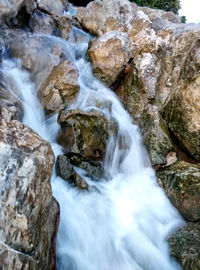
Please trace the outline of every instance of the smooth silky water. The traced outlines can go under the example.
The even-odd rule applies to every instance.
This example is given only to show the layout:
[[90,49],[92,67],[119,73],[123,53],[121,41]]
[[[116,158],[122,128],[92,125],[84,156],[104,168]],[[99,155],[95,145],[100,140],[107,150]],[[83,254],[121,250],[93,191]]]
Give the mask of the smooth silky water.
[[[109,179],[101,179],[94,181],[85,176],[83,170],[78,171],[91,187],[89,192],[79,190],[58,177],[54,170],[51,182],[53,194],[60,204],[61,211],[60,224],[57,239],[57,264],[58,270],[176,270],[181,269],[170,256],[167,242],[167,238],[178,226],[182,225],[183,221],[176,210],[170,203],[163,191],[157,184],[155,174],[150,164],[147,153],[142,144],[142,139],[137,126],[133,124],[131,119],[113,92],[107,88],[93,76],[90,64],[85,59],[89,36],[75,27],[71,35],[71,43],[56,37],[48,36],[40,36],[52,43],[58,44],[63,50],[65,57],[75,63],[79,71],[80,93],[75,103],[71,105],[69,109],[79,108],[80,110],[89,111],[94,108],[101,111],[109,118],[113,118],[118,122],[119,128],[117,138],[112,137],[108,139],[104,164],[105,170],[109,172]],[[56,156],[62,153],[62,148],[55,142],[59,129],[56,114],[47,120],[38,100],[34,84],[30,81],[30,75],[23,69],[19,60],[3,60],[2,69],[8,83],[8,88],[21,100],[24,110],[23,122],[37,132],[41,137],[50,142]],[[83,36],[83,42],[75,43],[78,34]],[[103,106],[96,106],[103,103]]]

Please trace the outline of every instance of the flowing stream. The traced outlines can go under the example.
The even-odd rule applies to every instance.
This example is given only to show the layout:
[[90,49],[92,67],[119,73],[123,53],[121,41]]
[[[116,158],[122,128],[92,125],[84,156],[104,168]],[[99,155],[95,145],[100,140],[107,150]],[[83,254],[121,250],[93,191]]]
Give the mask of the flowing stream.
[[[93,109],[101,110],[108,118],[112,117],[118,122],[119,130],[116,141],[111,138],[108,141],[104,166],[110,176],[109,180],[103,179],[95,182],[85,177],[84,172],[80,171],[87,182],[94,188],[89,191],[81,191],[71,186],[54,173],[51,181],[53,194],[60,204],[61,214],[59,230],[57,240],[57,262],[58,270],[176,270],[180,268],[170,256],[167,241],[168,236],[183,222],[176,210],[171,205],[161,188],[157,185],[155,174],[151,166],[137,126],[133,124],[130,117],[112,91],[107,88],[93,76],[90,64],[84,59],[87,48],[87,34],[81,33],[86,41],[80,42],[76,44],[68,42],[56,37],[44,37],[57,42],[68,52],[67,58],[75,63],[79,71],[80,93],[76,101],[69,109],[78,108],[87,112]],[[46,120],[38,100],[34,84],[30,81],[30,76],[22,67],[19,60],[3,60],[3,71],[6,77],[12,85],[12,89],[22,102],[24,109],[24,117],[23,122],[39,133],[41,137],[50,142],[56,156],[62,153],[61,147],[55,142],[59,129],[57,122],[57,114]],[[121,144],[128,145],[124,151],[120,146]],[[76,36],[78,30],[74,28],[72,35]],[[97,108],[96,103],[104,105]]]

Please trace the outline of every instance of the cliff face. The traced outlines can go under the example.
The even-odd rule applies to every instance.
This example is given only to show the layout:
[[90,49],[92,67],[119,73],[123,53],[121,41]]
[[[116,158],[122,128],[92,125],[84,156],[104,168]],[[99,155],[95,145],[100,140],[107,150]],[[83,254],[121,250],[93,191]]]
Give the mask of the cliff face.
[[[155,169],[158,177],[158,182],[164,189],[172,203],[190,224],[188,229],[183,228],[170,238],[171,252],[180,262],[185,270],[197,270],[200,263],[199,243],[200,231],[200,66],[200,26],[193,24],[182,24],[179,17],[170,12],[140,7],[126,0],[97,0],[89,3],[85,8],[79,7],[73,16],[62,12],[68,8],[68,3],[62,0],[56,1],[47,0],[35,1],[20,0],[12,2],[0,1],[0,10],[1,36],[6,47],[11,55],[21,59],[24,67],[29,71],[38,91],[38,95],[47,115],[60,112],[59,120],[61,125],[60,140],[64,147],[70,149],[69,154],[58,158],[58,169],[62,177],[68,180],[73,178],[75,185],[84,189],[88,189],[85,183],[73,170],[72,165],[88,170],[88,175],[94,175],[97,171],[97,177],[103,173],[101,163],[104,158],[106,141],[109,131],[107,127],[114,127],[111,133],[115,135],[117,131],[116,125],[101,116],[98,112],[92,111],[87,113],[79,111],[71,111],[71,116],[62,111],[76,99],[79,90],[78,73],[74,64],[65,59],[68,53],[60,44],[45,37],[32,35],[36,33],[55,34],[67,40],[74,41],[70,33],[72,25],[85,29],[94,36],[89,44],[88,55],[95,75],[115,92],[132,117],[133,121],[139,125],[152,165]],[[6,92],[6,86],[2,84],[0,90],[0,153],[1,157],[0,168],[2,174],[0,185],[2,207],[0,213],[0,267],[6,269],[41,269],[50,269],[55,266],[51,261],[52,239],[55,238],[58,213],[58,207],[51,194],[50,181],[54,158],[50,145],[29,128],[21,124],[23,112],[21,103]],[[89,156],[85,154],[85,149],[90,150]],[[94,123],[98,122],[98,131]],[[187,252],[191,248],[196,252]]]

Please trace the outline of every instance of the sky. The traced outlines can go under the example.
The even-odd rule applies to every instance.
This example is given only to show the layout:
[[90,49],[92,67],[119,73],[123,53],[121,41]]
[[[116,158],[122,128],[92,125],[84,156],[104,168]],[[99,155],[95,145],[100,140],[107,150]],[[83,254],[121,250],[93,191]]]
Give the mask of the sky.
[[189,23],[191,22],[200,23],[200,0],[181,0],[181,4],[182,8],[183,9],[179,10],[179,15],[181,16],[185,15],[187,20],[186,22]]

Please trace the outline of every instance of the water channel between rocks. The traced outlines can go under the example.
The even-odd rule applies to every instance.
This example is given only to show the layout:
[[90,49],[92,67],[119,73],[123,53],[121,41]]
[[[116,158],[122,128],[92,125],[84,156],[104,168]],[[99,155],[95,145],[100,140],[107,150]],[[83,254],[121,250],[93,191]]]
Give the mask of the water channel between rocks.
[[[168,236],[181,224],[182,220],[176,210],[171,206],[162,189],[158,186],[154,172],[151,166],[146,152],[142,144],[142,140],[137,126],[133,124],[131,119],[113,92],[107,88],[93,76],[90,65],[85,58],[88,44],[88,35],[83,33],[85,41],[74,44],[52,36],[42,36],[50,42],[59,43],[65,52],[65,58],[74,62],[79,71],[80,92],[76,101],[67,109],[73,109],[77,108],[86,111],[97,110],[106,115],[107,118],[117,121],[119,129],[116,137],[110,137],[107,142],[106,154],[104,162],[104,168],[109,174],[109,179],[101,179],[95,182],[85,176],[84,171],[78,171],[90,186],[90,191],[80,191],[57,176],[55,170],[51,181],[53,194],[60,204],[61,210],[61,215],[57,241],[57,264],[58,270],[174,270],[180,268],[170,256],[167,241]],[[46,120],[38,100],[34,85],[31,81],[28,73],[22,69],[20,62],[16,60],[3,60],[3,70],[9,80],[13,82],[15,92],[23,103],[24,111],[24,123],[36,131],[41,137],[50,142],[56,157],[62,153],[62,148],[55,142],[59,129],[57,114]],[[128,145],[125,149],[121,147],[121,144]],[[76,28],[72,34],[76,35]],[[103,103],[103,106],[96,106]]]

